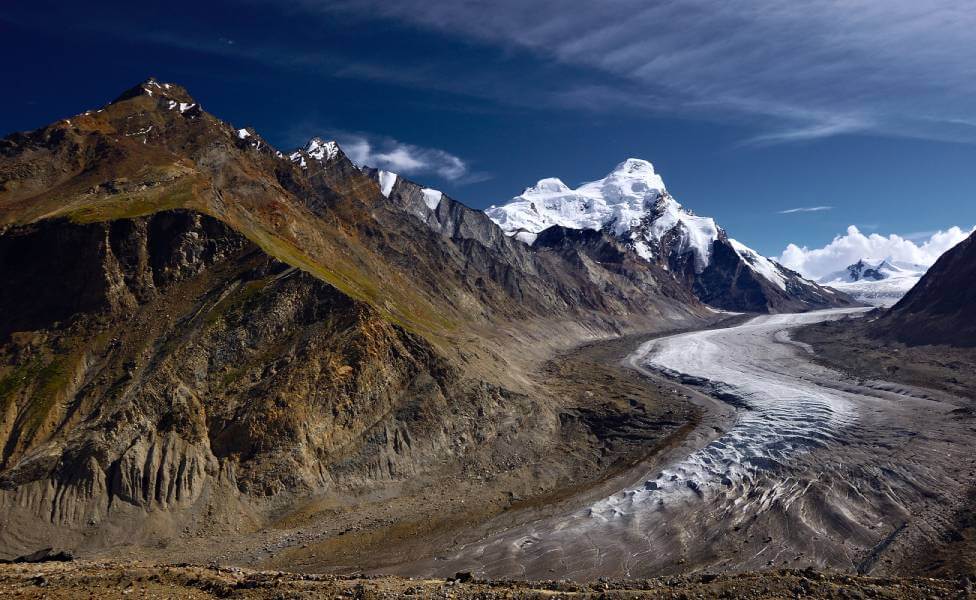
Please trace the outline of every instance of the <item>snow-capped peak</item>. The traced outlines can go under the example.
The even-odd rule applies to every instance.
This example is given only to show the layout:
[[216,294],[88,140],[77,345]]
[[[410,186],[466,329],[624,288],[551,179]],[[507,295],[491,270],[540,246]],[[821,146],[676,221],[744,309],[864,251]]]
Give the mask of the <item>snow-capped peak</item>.
[[305,157],[318,161],[329,161],[337,157],[341,151],[337,143],[333,140],[325,141],[317,137],[313,137],[301,150],[297,150],[288,155],[289,160],[304,169],[308,167]]
[[903,261],[898,261],[887,258],[882,259],[874,258],[863,258],[843,269],[829,274],[821,278],[820,282],[833,284],[840,283],[851,283],[863,280],[879,281],[890,278],[909,277],[919,277],[927,271],[927,266]]
[[304,151],[312,158],[319,161],[326,160],[331,160],[338,156],[340,150],[336,141],[332,140],[328,141],[324,141],[320,138],[314,137],[305,146]]
[[[661,240],[667,235],[680,252],[694,252],[696,271],[700,272],[708,265],[712,244],[719,236],[719,228],[711,218],[697,216],[681,207],[667,191],[663,181],[650,162],[635,157],[619,163],[605,178],[583,184],[573,190],[558,178],[543,179],[503,206],[493,206],[485,212],[509,235],[536,234],[554,225],[577,229],[608,230],[619,237],[630,240],[637,252],[646,259],[654,258]],[[535,240],[534,236],[522,235],[518,239]]]
[[848,274],[851,281],[857,281],[861,279],[868,279],[878,281],[888,277],[885,267],[888,266],[885,260],[875,262],[876,266],[873,267],[862,259],[847,268]]
[[538,181],[535,185],[525,189],[522,194],[523,196],[528,195],[547,193],[562,193],[570,191],[570,188],[558,178],[546,178]]
[[820,282],[840,290],[866,303],[881,306],[889,306],[895,303],[909,291],[921,278],[927,270],[927,266],[903,261],[897,261],[890,258],[863,258],[843,269],[820,278]]
[[628,158],[617,165],[611,175],[618,174],[622,176],[630,176],[636,178],[655,182],[657,187],[663,188],[663,182],[660,177],[656,174],[652,163],[643,159],[635,158]]
[[623,233],[639,222],[645,211],[665,190],[664,184],[649,162],[633,158],[620,163],[608,176],[572,189],[559,178],[543,178],[504,206],[490,208],[486,213],[511,236],[520,230],[536,233],[554,225],[578,229],[601,229],[611,225],[617,234]]

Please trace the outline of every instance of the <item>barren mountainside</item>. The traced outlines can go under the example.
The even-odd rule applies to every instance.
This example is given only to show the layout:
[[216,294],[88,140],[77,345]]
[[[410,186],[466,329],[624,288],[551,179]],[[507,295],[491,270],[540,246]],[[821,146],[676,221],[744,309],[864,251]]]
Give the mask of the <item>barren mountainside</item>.
[[[422,188],[403,179],[388,196],[337,149],[311,144],[286,157],[249,129],[237,129],[209,114],[181,87],[148,79],[104,107],[0,140],[0,447],[0,554],[11,557],[53,543],[78,549],[164,542],[180,536],[255,529],[307,496],[362,490],[389,495],[410,481],[436,481],[440,473],[466,464],[484,474],[529,464],[566,445],[566,428],[598,428],[582,438],[608,466],[624,445],[600,440],[626,425],[631,405],[556,396],[539,384],[536,370],[545,358],[588,339],[701,324],[712,314],[667,272],[605,236],[532,248],[504,235],[485,215],[445,196],[435,207],[425,202]],[[602,413],[613,415],[615,426],[599,425]]]
[[976,249],[976,239],[971,236],[942,255],[911,290],[904,297],[873,324],[872,331],[876,336],[899,340],[911,345],[938,344],[968,347],[976,346]]

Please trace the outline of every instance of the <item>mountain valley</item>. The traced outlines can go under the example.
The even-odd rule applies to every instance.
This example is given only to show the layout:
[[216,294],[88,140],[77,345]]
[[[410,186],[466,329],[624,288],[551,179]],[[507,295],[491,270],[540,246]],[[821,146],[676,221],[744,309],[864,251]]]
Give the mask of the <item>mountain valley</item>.
[[[354,163],[337,142],[318,138],[289,153],[277,150],[253,128],[238,128],[210,114],[182,86],[148,79],[103,106],[0,141],[0,559],[13,560],[52,546],[71,552],[78,567],[38,566],[38,574],[72,590],[72,576],[95,582],[101,568],[124,575],[186,563],[165,577],[189,589],[205,579],[216,589],[262,578],[247,569],[268,569],[292,591],[314,580],[333,594],[354,586],[395,597],[416,576],[422,594],[441,593],[450,576],[488,598],[495,580],[530,598],[609,577],[626,597],[634,580],[694,593],[734,594],[729,573],[754,573],[770,597],[812,584],[839,597],[845,585],[886,594],[896,587],[938,595],[959,588],[952,582],[897,579],[907,575],[958,577],[975,561],[971,519],[976,472],[964,454],[974,434],[973,237],[948,252],[930,268],[869,259],[815,282],[752,249],[675,200],[650,162],[628,157],[603,178],[572,188],[556,178],[544,178],[507,203],[482,211],[395,172]],[[28,584],[27,571],[0,570],[0,592]],[[564,582],[529,589],[512,579]]]
[[2,477],[0,504],[8,517],[0,535],[5,553],[16,555],[55,537],[78,548],[106,548],[118,543],[165,541],[178,534],[255,527],[307,495],[389,487],[444,468],[454,469],[467,457],[489,469],[538,461],[561,439],[565,407],[534,380],[534,372],[550,354],[599,337],[706,323],[717,318],[663,271],[604,238],[586,246],[534,251],[502,234],[483,214],[446,198],[426,224],[406,213],[406,193],[391,201],[336,148],[329,154],[313,144],[287,158],[248,129],[236,130],[206,113],[181,87],[147,80],[106,106],[3,141],[0,150],[3,288]]

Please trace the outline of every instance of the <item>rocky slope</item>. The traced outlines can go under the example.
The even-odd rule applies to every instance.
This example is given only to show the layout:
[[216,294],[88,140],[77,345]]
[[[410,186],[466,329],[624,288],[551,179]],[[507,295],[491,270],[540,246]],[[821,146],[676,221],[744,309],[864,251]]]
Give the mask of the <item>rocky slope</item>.
[[[419,220],[464,253],[488,251],[506,270],[506,277],[520,273],[530,264],[531,272],[550,288],[558,291],[575,306],[592,306],[605,311],[631,313],[637,318],[649,309],[656,311],[664,320],[681,319],[685,303],[697,304],[695,298],[658,266],[644,261],[630,248],[603,232],[597,232],[593,235],[577,235],[578,231],[555,227],[545,239],[530,247],[508,236],[483,212],[472,209],[437,190],[430,189],[391,173],[366,168],[365,173],[376,181],[390,201]],[[557,244],[557,240],[566,240],[570,243]]]
[[86,562],[56,563],[0,566],[0,593],[22,598],[72,599],[93,594],[100,598],[149,597],[163,599],[193,599],[229,598],[250,600],[288,598],[354,598],[373,599],[410,597],[491,600],[495,599],[542,600],[550,598],[607,599],[654,598],[673,600],[692,598],[741,598],[779,600],[784,598],[807,597],[844,600],[855,598],[926,600],[937,598],[969,598],[973,582],[968,578],[951,579],[863,577],[793,569],[729,575],[706,574],[652,579],[604,580],[585,583],[556,580],[533,582],[477,579],[464,572],[450,579],[309,575],[267,570],[261,571],[213,566],[164,565],[142,562]]
[[[435,486],[439,473],[474,455],[485,470],[532,462],[568,446],[565,413],[581,400],[553,395],[537,385],[532,370],[553,352],[600,336],[702,323],[710,313],[661,267],[640,259],[631,248],[602,233],[569,245],[556,238],[532,248],[507,236],[482,213],[404,180],[375,182],[349,161],[337,146],[316,139],[288,156],[274,149],[252,129],[237,129],[207,113],[183,88],[149,79],[103,107],[0,141],[0,382],[0,555],[18,555],[52,543],[90,551],[119,544],[166,544],[182,536],[248,531],[284,514],[304,498],[325,494],[394,494],[406,482]],[[598,439],[583,429],[578,439]]]
[[966,347],[976,346],[976,254],[976,236],[971,236],[942,255],[913,288],[896,304],[872,324],[871,330],[873,335],[903,342],[910,345],[939,344]]
[[[195,514],[213,497],[265,497],[398,477],[441,461],[444,447],[462,447],[489,433],[495,419],[479,423],[480,431],[457,429],[465,422],[439,418],[451,399],[453,412],[492,415],[510,394],[466,380],[422,338],[385,319],[367,303],[356,301],[309,274],[274,259],[215,219],[180,209],[109,223],[77,224],[51,220],[8,231],[1,239],[4,274],[21,285],[6,288],[4,306],[30,306],[3,325],[10,341],[2,347],[8,369],[3,378],[4,422],[0,507],[8,518],[2,532],[9,544],[25,543],[42,533],[78,543],[70,534],[80,526],[110,528],[124,518],[165,529],[157,520],[188,511]],[[17,269],[6,267],[24,255],[42,257]],[[46,292],[34,303],[31,296],[38,286]],[[221,518],[235,520],[232,504]],[[45,311],[52,304],[62,312]]]
[[543,179],[503,206],[491,207],[486,212],[509,235],[531,245],[542,231],[553,226],[604,231],[629,247],[645,260],[668,270],[703,302],[726,310],[758,312],[786,312],[856,305],[850,297],[810,281],[731,238],[712,218],[699,216],[681,206],[668,191],[650,162],[630,157],[602,179],[571,188],[557,178]]

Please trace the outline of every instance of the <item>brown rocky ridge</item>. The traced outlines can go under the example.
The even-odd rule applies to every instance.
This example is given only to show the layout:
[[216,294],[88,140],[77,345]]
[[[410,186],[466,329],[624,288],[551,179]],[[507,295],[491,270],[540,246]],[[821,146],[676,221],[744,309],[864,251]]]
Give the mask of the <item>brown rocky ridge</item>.
[[[479,477],[470,494],[499,497],[497,507],[548,497],[570,480],[581,486],[600,480],[639,449],[620,441],[619,428],[632,415],[659,424],[651,437],[663,444],[694,418],[694,410],[675,398],[653,402],[654,392],[635,389],[632,395],[557,394],[543,366],[550,358],[588,340],[699,325],[717,318],[662,269],[609,240],[534,249],[506,237],[482,214],[450,199],[424,218],[382,195],[377,185],[342,154],[284,156],[251,130],[238,130],[204,111],[183,88],[149,79],[102,108],[0,140],[0,433],[0,556],[15,557],[55,543],[83,556],[152,548],[168,557],[232,534],[242,540],[270,525],[327,518],[366,528],[354,507],[369,506],[370,514],[428,515],[444,506],[425,498],[431,486]],[[622,374],[610,368],[606,390]],[[452,501],[461,516],[474,512]]]

